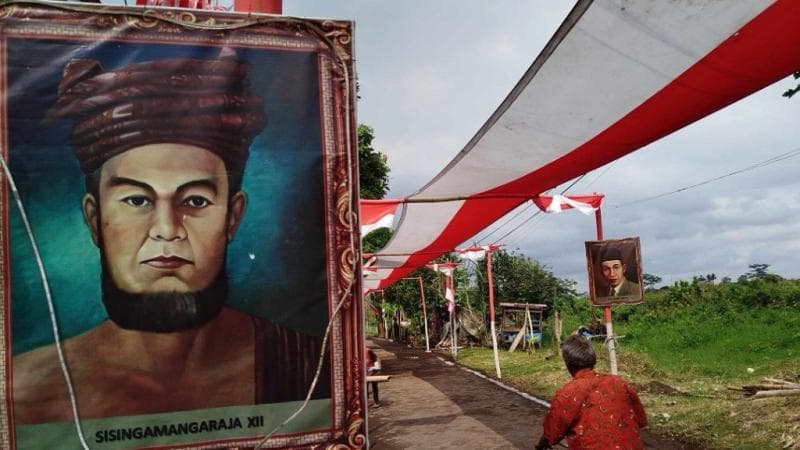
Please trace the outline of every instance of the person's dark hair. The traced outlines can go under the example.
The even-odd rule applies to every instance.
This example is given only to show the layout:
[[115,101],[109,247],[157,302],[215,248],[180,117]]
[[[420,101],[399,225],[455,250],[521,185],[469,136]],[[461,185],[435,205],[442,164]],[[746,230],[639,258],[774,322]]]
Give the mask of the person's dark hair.
[[622,254],[619,248],[615,247],[606,247],[602,249],[600,261],[601,262],[616,260],[623,262]]
[[561,349],[563,358],[568,371],[573,374],[582,369],[594,369],[596,362],[596,356],[590,341],[584,337],[577,335],[571,335],[561,345]]

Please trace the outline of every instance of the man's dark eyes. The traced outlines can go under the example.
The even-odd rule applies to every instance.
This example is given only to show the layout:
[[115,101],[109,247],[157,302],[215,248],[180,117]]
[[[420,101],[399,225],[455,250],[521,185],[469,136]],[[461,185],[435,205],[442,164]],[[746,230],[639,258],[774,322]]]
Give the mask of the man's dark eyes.
[[186,198],[183,202],[183,204],[192,208],[204,208],[211,205],[211,201],[204,197],[200,196],[191,196]]
[[152,201],[148,197],[142,196],[127,196],[122,201],[130,206],[137,207],[141,207],[151,205]]

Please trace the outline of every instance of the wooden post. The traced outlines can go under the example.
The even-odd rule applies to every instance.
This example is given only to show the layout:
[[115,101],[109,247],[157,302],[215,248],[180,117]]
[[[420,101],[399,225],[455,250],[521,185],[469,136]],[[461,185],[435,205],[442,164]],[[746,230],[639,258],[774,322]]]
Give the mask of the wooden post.
[[529,331],[524,338],[529,349],[535,352],[535,337],[532,343],[528,335],[534,336],[534,328],[532,324],[532,318],[528,306],[526,306],[526,320],[528,324]]
[[496,373],[499,380],[502,376],[499,361],[497,337],[495,326],[495,316],[494,297],[493,286],[492,263],[492,250],[490,247],[486,252],[487,275],[488,285],[488,291],[490,319],[490,330],[492,339],[494,360]]
[[559,315],[559,311],[556,309],[554,313],[554,339],[556,346],[557,351],[560,356],[562,350],[560,349],[561,341],[561,320]]
[[446,285],[448,285],[451,292],[454,298],[453,303],[453,308],[451,313],[452,337],[451,353],[454,359],[457,359],[458,350],[457,347],[457,342],[458,336],[456,323],[457,319],[457,307],[455,303],[455,296],[454,285],[453,281],[452,272],[446,275]]
[[512,342],[512,343],[509,349],[509,353],[513,353],[526,333],[527,325],[527,324],[523,319],[523,324],[521,329],[517,334]]
[[381,318],[384,325],[384,339],[390,339],[390,331],[387,320],[385,312],[385,294],[383,290],[380,290],[381,294]]
[[[608,350],[610,366],[610,370],[613,375],[618,375],[615,347],[615,341],[613,331],[612,317],[610,305],[604,305],[604,319],[606,327],[606,341]],[[595,212],[597,235],[597,240],[603,240],[603,236],[602,217],[600,207]]]
[[421,299],[423,311],[423,316],[425,336],[426,346],[426,352],[430,352],[429,340],[428,327],[427,315],[426,310],[426,303],[424,293],[424,288],[422,278],[421,276],[417,277],[419,282]]

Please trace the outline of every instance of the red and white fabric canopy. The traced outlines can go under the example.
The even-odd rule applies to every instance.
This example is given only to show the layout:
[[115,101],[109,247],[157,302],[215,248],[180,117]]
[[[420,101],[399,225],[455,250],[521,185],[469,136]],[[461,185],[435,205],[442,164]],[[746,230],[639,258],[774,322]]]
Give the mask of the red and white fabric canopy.
[[800,0],[759,1],[637,0],[585,0],[578,3],[506,99],[456,157],[427,185],[406,199],[404,210],[391,242],[378,254],[377,270],[365,276],[365,289],[384,287],[433,258],[456,247],[523,202],[562,183],[634,151],[744,97],[800,69]]

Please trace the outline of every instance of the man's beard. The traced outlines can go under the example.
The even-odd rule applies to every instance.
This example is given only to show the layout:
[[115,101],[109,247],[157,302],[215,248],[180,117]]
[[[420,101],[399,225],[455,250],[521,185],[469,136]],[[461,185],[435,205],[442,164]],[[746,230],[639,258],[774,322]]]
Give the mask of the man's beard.
[[108,271],[105,257],[101,250],[102,272],[102,299],[110,320],[122,328],[130,330],[164,333],[183,331],[201,327],[217,317],[226,302],[228,291],[228,282],[224,263],[219,273],[208,287],[196,292],[179,292],[173,291],[136,294],[125,292],[116,285]]

